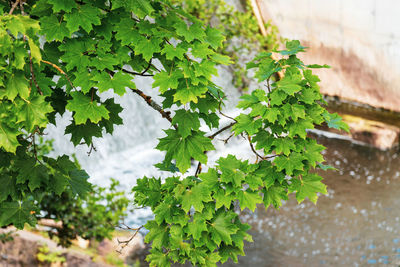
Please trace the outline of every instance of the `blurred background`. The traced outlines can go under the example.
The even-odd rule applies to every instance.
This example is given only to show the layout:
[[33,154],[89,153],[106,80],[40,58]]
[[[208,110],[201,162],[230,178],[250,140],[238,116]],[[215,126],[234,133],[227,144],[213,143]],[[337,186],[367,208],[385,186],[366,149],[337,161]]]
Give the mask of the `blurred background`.
[[[321,91],[325,96],[330,111],[338,112],[351,127],[349,134],[328,131],[324,126],[309,133],[327,148],[324,154],[326,162],[339,170],[321,173],[328,188],[329,195],[321,196],[316,206],[307,200],[299,206],[293,196],[278,211],[260,206],[255,213],[245,211],[241,213],[241,218],[252,226],[253,243],[246,243],[246,256],[239,259],[239,265],[228,262],[224,266],[400,266],[400,158],[399,154],[400,106],[400,2],[396,0],[221,0],[205,0],[187,1],[173,0],[177,4],[182,4],[186,10],[208,23],[225,31],[227,42],[224,52],[238,62],[235,66],[219,68],[219,77],[215,77],[215,81],[228,95],[228,104],[223,112],[232,116],[238,115],[235,107],[240,96],[260,87],[242,69],[246,62],[259,51],[283,48],[285,39],[298,39],[308,50],[300,55],[305,64],[328,64],[332,68],[316,70],[321,80]],[[153,166],[164,158],[161,152],[153,149],[169,124],[144,102],[129,91],[124,97],[116,100],[125,108],[121,115],[125,125],[116,128],[113,134],[94,141],[96,151],[87,156],[88,148],[84,146],[74,147],[64,131],[71,114],[67,113],[57,120],[58,127],[51,126],[47,130],[54,139],[55,154],[75,154],[96,185],[108,187],[111,177],[118,179],[122,188],[129,191],[136,183],[136,179],[145,176],[167,176]],[[211,163],[221,156],[232,154],[244,159],[254,159],[254,155],[241,140],[233,138],[229,145],[216,141],[217,152],[209,153]],[[142,225],[152,217],[151,210],[139,209],[130,214],[126,223],[133,227]],[[151,87],[151,78],[142,77],[135,80],[137,86],[158,102],[162,100]],[[227,121],[222,120],[220,124],[225,125]]]

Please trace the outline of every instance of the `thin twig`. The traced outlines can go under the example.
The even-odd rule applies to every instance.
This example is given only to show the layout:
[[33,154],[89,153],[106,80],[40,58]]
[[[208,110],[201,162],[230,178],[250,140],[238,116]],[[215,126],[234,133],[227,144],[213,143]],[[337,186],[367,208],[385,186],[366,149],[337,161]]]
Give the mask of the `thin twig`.
[[199,160],[198,165],[196,169],[195,175],[193,176],[197,177],[198,177],[198,176],[201,172],[202,170],[201,163]]
[[19,3],[20,8],[21,12],[21,13],[24,17],[26,14],[24,11],[24,6],[23,8],[24,1],[22,0],[20,0]]
[[219,130],[213,134],[209,136],[208,137],[208,138],[213,139],[218,135],[226,130],[230,128],[238,122],[235,122],[237,121],[233,122],[227,125]]
[[15,9],[18,5],[20,1],[21,0],[16,0],[16,1],[12,6],[12,7],[9,12],[9,15],[13,14],[13,13]]
[[151,74],[144,74],[140,73],[127,70],[122,68],[121,70],[126,73],[133,75],[137,75],[147,77],[151,77],[155,75]]
[[37,88],[40,95],[43,95],[43,93],[40,88],[38,84],[34,73],[32,59],[31,55],[29,55],[30,65],[30,69],[32,77],[32,79],[34,83]]
[[62,74],[63,74],[69,83],[72,87],[72,88],[76,89],[75,87],[70,80],[68,76],[60,67],[53,63],[45,60],[40,61],[51,66],[61,73]]
[[127,240],[119,241],[121,240],[117,239],[118,242],[121,247],[121,248],[115,251],[120,254],[121,254],[123,249],[127,246],[129,245],[129,244],[135,237],[143,226],[143,225],[138,228],[132,228],[128,226],[124,225],[128,230],[133,230],[136,232]]

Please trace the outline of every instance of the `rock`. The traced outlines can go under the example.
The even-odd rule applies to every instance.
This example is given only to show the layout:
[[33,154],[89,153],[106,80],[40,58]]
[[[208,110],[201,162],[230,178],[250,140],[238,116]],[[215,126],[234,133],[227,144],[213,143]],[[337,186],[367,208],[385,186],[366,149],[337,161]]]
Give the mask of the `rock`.
[[365,144],[373,146],[382,150],[387,150],[395,147],[399,145],[400,129],[396,127],[380,122],[349,115],[341,115],[343,119],[350,127],[350,134],[343,131],[338,131],[334,129],[326,127],[318,127],[323,130],[336,133],[347,136],[356,141]]
[[45,245],[50,248],[50,251],[58,251],[62,252],[62,256],[66,259],[66,263],[51,264],[47,266],[54,267],[59,266],[66,267],[110,267],[110,265],[98,262],[94,262],[88,255],[60,247],[53,241],[37,234],[23,230],[15,231],[17,230],[11,227],[6,229],[0,229],[0,234],[5,232],[16,231],[12,236],[14,240],[3,243],[0,242],[0,266],[25,267],[32,267],[39,266],[39,263],[36,257],[39,247]]

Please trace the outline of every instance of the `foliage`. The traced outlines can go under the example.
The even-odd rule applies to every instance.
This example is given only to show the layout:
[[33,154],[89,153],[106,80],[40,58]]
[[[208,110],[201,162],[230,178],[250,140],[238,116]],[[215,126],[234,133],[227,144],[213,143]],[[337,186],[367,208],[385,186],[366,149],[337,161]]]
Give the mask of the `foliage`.
[[93,191],[89,193],[83,198],[76,196],[71,192],[64,192],[59,196],[53,194],[49,194],[44,197],[40,203],[39,209],[42,211],[43,217],[62,222],[62,227],[58,229],[52,229],[48,231],[50,237],[57,236],[58,242],[65,247],[71,245],[71,241],[78,236],[88,240],[95,239],[100,241],[105,238],[112,239],[112,233],[120,222],[127,214],[127,210],[130,200],[125,197],[125,193],[118,190],[119,181],[112,179],[112,183],[107,189],[99,186],[93,186]]
[[[212,266],[244,254],[244,240],[251,241],[248,225],[241,222],[234,208],[255,210],[257,203],[278,208],[290,193],[295,193],[299,203],[307,197],[315,203],[319,193],[326,193],[326,187],[312,169],[321,168],[323,147],[307,136],[306,130],[323,123],[341,129],[347,129],[336,114],[329,114],[321,105],[322,100],[318,85],[319,78],[312,74],[311,68],[322,66],[303,64],[296,54],[305,50],[298,41],[287,42],[285,51],[277,51],[283,59],[274,60],[269,53],[263,52],[247,65],[248,70],[254,68],[256,78],[267,86],[242,97],[238,107],[245,110],[228,125],[218,129],[225,94],[210,79],[217,74],[216,65],[230,64],[231,58],[222,54],[225,37],[216,29],[165,0],[86,0],[80,1],[28,0],[0,4],[0,118],[0,181],[4,186],[0,188],[0,226],[12,224],[21,229],[26,222],[34,226],[39,208],[51,199],[64,198],[69,202],[85,198],[92,188],[87,181],[88,175],[66,155],[54,158],[38,154],[35,142],[49,123],[57,124],[56,116],[72,114],[70,123],[65,129],[74,145],[86,144],[92,150],[94,137],[101,137],[123,122],[119,115],[123,108],[114,101],[114,94],[100,94],[111,89],[116,95],[127,97],[127,89],[136,94],[171,123],[156,148],[166,152],[164,161],[157,165],[160,169],[173,173],[166,179],[143,177],[133,189],[137,205],[151,207],[156,217],[145,225],[149,231],[144,241],[152,244],[151,254],[147,258],[151,266],[168,266],[173,262],[190,262],[194,265]],[[256,160],[244,160],[232,155],[220,158],[215,166],[207,166],[208,159],[207,152],[214,150],[214,137],[230,129],[234,134],[246,137]],[[161,106],[135,86],[134,76],[149,76],[153,78],[153,93],[164,99]],[[83,224],[80,234],[97,235]],[[284,79],[273,81],[278,70],[284,72]],[[95,218],[82,223],[98,223]],[[192,169],[192,162],[197,163],[197,170]]]
[[9,242],[14,240],[13,236],[12,236],[14,233],[14,231],[8,231],[10,232],[6,232],[0,233],[0,242],[4,244],[4,243]]
[[43,264],[56,263],[62,263],[66,261],[65,257],[61,256],[62,252],[58,251],[50,251],[49,247],[47,245],[43,245],[38,248],[38,252],[36,256],[39,262]]
[[264,36],[260,33],[259,26],[251,7],[250,0],[237,1],[238,7],[236,8],[228,3],[224,0],[197,0],[193,1],[177,0],[171,1],[176,4],[181,5],[184,10],[190,14],[203,21],[204,25],[210,25],[224,33],[226,39],[222,46],[217,49],[217,52],[228,56],[232,59],[232,64],[228,66],[233,74],[233,82],[236,88],[243,91],[247,91],[250,83],[250,79],[245,66],[243,62],[248,61],[249,57],[254,55],[264,50],[270,50],[277,49],[284,39],[278,37],[278,28],[269,21],[265,24],[265,28],[268,34]]

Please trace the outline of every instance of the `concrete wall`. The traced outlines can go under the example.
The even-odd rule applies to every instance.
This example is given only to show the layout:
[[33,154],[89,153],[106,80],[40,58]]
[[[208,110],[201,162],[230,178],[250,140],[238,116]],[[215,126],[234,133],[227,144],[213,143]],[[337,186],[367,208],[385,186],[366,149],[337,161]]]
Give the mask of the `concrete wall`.
[[292,39],[298,39],[309,47],[309,53],[304,54],[303,59],[308,63],[326,63],[332,66],[333,70],[318,71],[323,81],[321,90],[325,93],[332,95],[337,95],[352,100],[400,111],[400,0],[257,0],[265,20],[271,19],[278,27],[282,36]]

